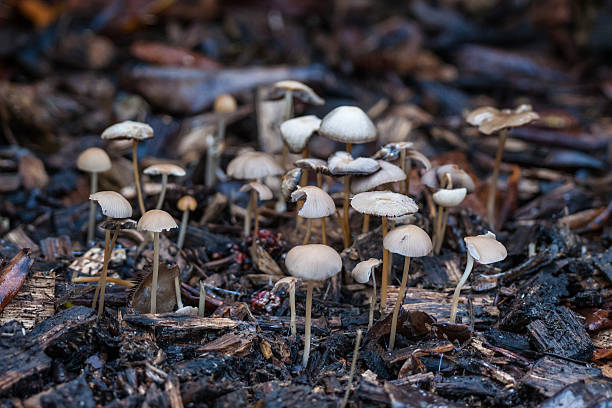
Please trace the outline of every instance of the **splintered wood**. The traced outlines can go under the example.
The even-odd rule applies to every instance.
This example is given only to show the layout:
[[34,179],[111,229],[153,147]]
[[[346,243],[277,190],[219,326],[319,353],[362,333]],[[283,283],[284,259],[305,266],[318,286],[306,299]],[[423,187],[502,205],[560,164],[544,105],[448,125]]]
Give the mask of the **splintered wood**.
[[[74,272],[89,276],[94,276],[99,274],[103,267],[104,252],[103,248],[92,247],[84,254],[72,262],[69,267]],[[110,262],[113,263],[118,263],[126,261],[126,250],[121,248],[112,251]]]
[[23,324],[26,329],[30,329],[37,323],[52,316],[55,310],[54,305],[55,275],[55,271],[37,271],[27,278],[21,289],[0,315],[0,325],[8,322],[12,320],[16,320]]

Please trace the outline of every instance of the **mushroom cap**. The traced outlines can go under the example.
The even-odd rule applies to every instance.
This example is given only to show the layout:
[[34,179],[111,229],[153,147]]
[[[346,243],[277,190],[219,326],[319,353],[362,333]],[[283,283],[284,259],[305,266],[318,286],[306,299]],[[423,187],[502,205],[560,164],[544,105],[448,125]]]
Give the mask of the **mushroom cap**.
[[328,158],[328,167],[331,174],[335,176],[350,175],[368,175],[374,173],[380,168],[380,164],[375,160],[369,158],[361,157],[354,159],[350,153],[342,151],[338,151]]
[[133,121],[122,121],[124,122],[117,123],[105,129],[100,137],[103,139],[108,139],[112,140],[117,139],[127,139],[144,140],[152,138],[154,136],[152,127],[145,123]]
[[464,238],[468,252],[476,261],[482,264],[491,264],[505,259],[507,255],[507,250],[503,244],[496,240],[496,235],[490,232],[490,231],[483,235],[472,236]]
[[161,163],[155,164],[150,166],[143,170],[143,173],[149,175],[162,175],[164,174],[181,177],[186,174],[185,170],[180,166],[169,163]]
[[276,293],[279,289],[281,287],[286,285],[290,287],[292,286],[295,287],[298,282],[298,279],[292,276],[287,276],[278,280],[275,284],[272,290],[273,293]]
[[351,180],[351,193],[357,193],[366,192],[384,184],[401,181],[406,179],[406,174],[401,168],[391,163],[380,160],[378,162],[381,168],[376,172],[367,176],[361,177],[357,177]]
[[269,176],[273,176],[283,174],[284,170],[280,166],[271,156],[262,152],[249,151],[241,154],[233,159],[229,164],[227,168],[227,174],[231,177],[237,179],[246,180],[259,179]]
[[161,232],[165,230],[169,230],[178,227],[173,217],[168,213],[162,210],[153,209],[146,212],[139,220],[137,225],[137,229],[140,230],[155,232]]
[[281,181],[281,194],[284,199],[288,200],[293,192],[298,188],[303,172],[303,168],[295,168],[288,171],[282,176]]
[[373,159],[380,160],[385,160],[392,161],[398,159],[402,150],[407,150],[413,147],[413,142],[404,141],[402,142],[394,142],[388,143],[380,148],[372,157]]
[[250,182],[243,185],[240,189],[241,192],[246,192],[255,191],[257,194],[259,199],[264,201],[269,200],[273,198],[273,194],[270,188],[264,184],[257,182]]
[[313,171],[316,173],[326,174],[327,175],[331,174],[328,166],[326,161],[320,159],[312,158],[303,158],[295,161],[295,165],[299,168]]
[[129,202],[119,193],[112,191],[99,191],[89,196],[89,199],[95,201],[100,205],[103,215],[111,218],[120,219],[132,217],[132,208]]
[[458,166],[453,164],[444,165],[432,168],[423,174],[421,178],[421,182],[430,188],[436,190],[441,188],[441,184],[446,173],[449,173],[452,181],[452,188],[466,188],[468,194],[474,191],[475,187],[474,182],[470,175]]
[[360,193],[354,196],[351,200],[351,206],[360,213],[378,216],[395,217],[417,212],[418,208],[417,204],[409,197],[405,195],[388,191],[373,191]]
[[292,201],[297,201],[305,197],[305,201],[301,209],[299,210],[298,215],[305,218],[319,218],[326,217],[335,213],[336,209],[335,203],[329,194],[323,190],[315,186],[304,186],[294,191],[291,195]]
[[323,118],[319,130],[319,134],[332,140],[344,143],[364,143],[374,141],[377,136],[377,129],[371,120],[364,111],[357,107],[353,106],[341,106],[334,109]]
[[76,165],[78,169],[86,172],[95,173],[103,172],[108,171],[111,167],[111,161],[109,157],[106,152],[102,149],[96,147],[92,147],[85,150],[78,156]]
[[381,264],[381,260],[374,258],[370,258],[370,259],[360,262],[354,267],[351,273],[353,279],[359,283],[367,283],[369,280],[371,275],[376,267],[377,267]]
[[388,232],[383,241],[383,247],[393,253],[399,254],[408,257],[420,257],[428,255],[432,249],[432,242],[428,234],[422,229],[415,225],[405,225],[396,228]]
[[507,109],[499,110],[492,107],[481,107],[469,113],[465,120],[471,125],[478,126],[479,131],[487,135],[489,135],[503,129],[522,126],[540,118],[537,113],[532,111],[532,106],[524,104],[519,106],[515,110]]
[[464,199],[467,193],[467,189],[463,187],[462,188],[452,189],[441,189],[433,193],[432,197],[435,203],[440,206],[449,208],[450,207],[454,207],[460,204]]
[[213,107],[215,113],[224,114],[229,114],[235,112],[237,108],[237,103],[235,99],[232,95],[224,93],[225,94],[219,94],[215,99]]
[[326,245],[318,244],[307,244],[293,247],[286,255],[285,264],[290,275],[304,280],[321,281],[328,279],[337,274],[342,268],[342,261],[340,255],[332,248]]
[[314,105],[324,105],[324,100],[316,94],[312,88],[300,82],[292,80],[277,81],[273,86],[273,91],[270,96],[271,99],[278,99],[283,97],[287,91],[291,91],[293,97],[305,103],[308,103]]
[[181,211],[194,211],[197,207],[197,202],[194,197],[193,197],[189,195],[185,195],[180,198],[177,203],[177,208]]
[[284,141],[291,153],[301,153],[307,145],[313,133],[317,131],[320,125],[321,121],[319,118],[313,115],[308,115],[290,119],[284,122],[280,126],[280,133]]

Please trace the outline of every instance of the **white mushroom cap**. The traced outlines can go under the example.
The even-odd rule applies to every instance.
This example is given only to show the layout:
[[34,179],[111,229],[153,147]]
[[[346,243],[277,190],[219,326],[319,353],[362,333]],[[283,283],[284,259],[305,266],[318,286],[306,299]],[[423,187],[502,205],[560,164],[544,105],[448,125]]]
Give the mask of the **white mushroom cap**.
[[474,182],[470,175],[458,166],[453,164],[444,165],[432,168],[423,174],[421,178],[421,182],[430,188],[435,190],[439,189],[444,178],[447,173],[450,175],[452,182],[452,188],[466,188],[468,194],[474,191],[475,187]]
[[486,234],[482,235],[467,237],[464,238],[468,251],[473,258],[478,262],[482,264],[491,264],[502,260],[507,257],[507,251],[504,245],[497,241],[494,233],[488,232]]
[[324,100],[316,94],[312,88],[300,82],[293,80],[284,80],[276,82],[273,86],[275,92],[270,96],[274,99],[284,96],[286,91],[291,91],[293,97],[302,101],[303,102],[315,105],[324,105]]
[[467,189],[463,187],[464,188],[450,189],[441,189],[435,192],[432,196],[435,203],[443,207],[454,207],[460,204],[464,199],[467,193]]
[[326,161],[320,159],[312,158],[303,158],[295,161],[295,165],[299,168],[313,171],[317,173],[327,174],[331,174],[328,166]]
[[342,151],[338,151],[328,158],[328,167],[331,174],[335,176],[350,175],[368,175],[377,171],[380,167],[379,162],[369,158],[361,157],[354,159],[350,153]]
[[298,189],[291,194],[292,201],[297,201],[306,197],[305,201],[301,209],[299,210],[298,215],[305,218],[319,218],[326,217],[333,214],[336,210],[335,203],[329,194],[320,188],[313,186],[306,186]]
[[355,266],[351,273],[352,277],[359,283],[367,283],[369,280],[371,275],[376,267],[377,267],[381,264],[381,260],[374,258],[370,258],[370,259],[360,262]]
[[399,254],[408,257],[420,257],[428,255],[432,249],[432,243],[428,234],[422,229],[415,225],[405,225],[396,228],[388,232],[383,241],[383,247],[393,253]]
[[169,230],[178,227],[174,219],[171,215],[166,212],[162,210],[153,209],[148,211],[142,216],[138,222],[137,229],[140,230],[155,232],[161,232],[165,230]]
[[255,191],[257,194],[259,199],[264,201],[272,199],[273,195],[272,191],[269,187],[264,184],[257,182],[249,182],[241,187],[240,190],[242,192],[246,192]]
[[112,125],[104,130],[101,136],[102,139],[129,139],[144,140],[153,138],[153,131],[152,127],[145,123],[132,121],[125,121]]
[[401,168],[393,164],[380,160],[378,162],[380,166],[380,170],[367,176],[353,178],[351,181],[351,193],[357,193],[365,192],[387,183],[391,183],[401,181],[406,179],[406,175]]
[[263,178],[269,176],[279,175],[285,172],[283,170],[280,166],[271,156],[262,152],[257,152],[250,151],[241,154],[232,160],[227,167],[227,174],[233,178],[243,180],[250,180]]
[[332,248],[326,245],[316,244],[309,244],[294,247],[286,254],[285,263],[288,271],[292,276],[306,280],[322,281],[330,278],[338,273],[342,268],[342,261],[340,255]]
[[164,174],[181,177],[186,174],[185,170],[181,167],[173,164],[167,163],[161,163],[155,164],[150,166],[143,170],[143,173],[149,175],[160,175]]
[[307,145],[313,133],[317,131],[320,125],[321,121],[319,118],[313,115],[308,115],[287,120],[280,125],[280,132],[284,141],[292,153],[301,153]]
[[360,193],[354,196],[351,201],[351,206],[360,213],[378,216],[395,217],[417,212],[418,208],[417,204],[408,196],[388,191],[375,191]]
[[132,208],[129,202],[119,193],[112,191],[99,191],[89,196],[89,199],[98,202],[104,215],[116,219],[129,218],[132,214]]
[[83,171],[92,173],[96,173],[108,171],[111,167],[111,161],[109,157],[106,152],[102,149],[96,147],[92,147],[85,150],[78,156],[77,161],[77,168]]
[[325,116],[322,121],[319,130],[319,134],[332,140],[344,143],[364,143],[374,141],[377,136],[377,130],[373,123],[364,111],[357,107],[353,106],[341,106],[334,109]]

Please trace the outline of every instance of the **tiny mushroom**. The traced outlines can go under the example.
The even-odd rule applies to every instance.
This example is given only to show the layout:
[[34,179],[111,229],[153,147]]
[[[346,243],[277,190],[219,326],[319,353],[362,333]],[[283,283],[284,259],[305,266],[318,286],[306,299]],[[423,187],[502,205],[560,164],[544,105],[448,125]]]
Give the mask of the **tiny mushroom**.
[[[110,170],[111,166],[111,160],[105,151],[97,147],[93,147],[85,150],[77,157],[77,168],[82,171],[90,173],[90,194],[93,194],[97,192],[98,184],[98,173],[104,172]],[[92,242],[94,238],[95,216],[95,201],[90,201],[89,219],[88,223],[87,240],[88,244]]]
[[289,285],[290,307],[290,327],[291,335],[295,337],[297,333],[296,324],[296,312],[295,291],[296,285],[298,281],[295,277],[291,276],[279,279],[274,286],[272,292],[276,292],[281,286],[285,285]]
[[137,227],[140,230],[153,232],[154,240],[153,278],[152,280],[150,313],[156,313],[158,280],[159,262],[159,236],[160,232],[176,228],[178,227],[174,219],[170,214],[162,210],[155,209],[147,211],[139,220]]
[[173,164],[167,163],[161,163],[152,165],[146,168],[143,172],[148,175],[162,175],[162,185],[161,190],[156,207],[157,210],[162,208],[166,192],[168,175],[180,177],[185,176],[186,172],[182,167]]
[[482,264],[491,264],[505,259],[507,255],[507,251],[503,244],[496,240],[496,235],[488,231],[487,234],[468,237],[463,238],[466,244],[467,254],[467,260],[464,272],[460,280],[457,285],[453,295],[450,316],[450,323],[453,324],[455,323],[459,297],[461,289],[467,280],[473,267],[474,260]]
[[370,299],[370,309],[369,314],[368,329],[372,328],[373,322],[374,312],[376,301],[376,282],[374,270],[381,264],[381,260],[374,258],[369,259],[358,263],[354,268],[351,273],[353,279],[359,283],[367,283],[372,276],[372,283],[373,287]]
[[[197,208],[197,203],[194,197],[187,195],[180,198],[177,203],[177,208],[183,213],[177,242],[177,246],[179,251],[182,249],[184,242],[186,231],[188,225],[189,213]],[[175,288],[177,300],[177,304],[179,309],[183,308],[182,298],[180,292],[180,280],[178,275],[175,279]]]
[[217,170],[219,167],[219,163],[224,144],[226,124],[227,117],[236,111],[237,105],[235,98],[229,94],[220,94],[215,99],[213,107],[214,112],[218,116],[217,131],[216,135],[207,148],[206,162],[205,185],[210,188],[214,186],[216,179]]
[[[266,201],[273,198],[273,194],[269,187],[261,183],[252,181],[244,185],[240,188],[241,192],[250,192],[250,199],[247,211],[251,211],[254,220],[253,243],[255,243],[258,233],[259,228],[258,205],[258,200]],[[248,236],[247,226],[245,224],[245,236]],[[246,216],[244,220],[248,220]],[[250,218],[248,221],[250,226]]]
[[399,254],[405,257],[402,278],[393,313],[389,345],[389,350],[392,351],[395,344],[395,338],[397,326],[397,319],[400,307],[404,300],[410,261],[414,257],[422,257],[428,255],[432,249],[432,243],[428,234],[422,229],[414,225],[405,225],[391,230],[386,236],[383,241],[384,248],[393,253]]
[[328,246],[319,244],[310,244],[293,247],[286,255],[285,264],[290,275],[305,281],[307,285],[306,309],[305,324],[305,339],[303,359],[303,368],[307,367],[310,352],[311,322],[312,296],[315,281],[324,281],[336,275],[342,268],[342,261],[340,256],[335,250]]
[[135,184],[135,188],[137,192],[139,207],[142,215],[146,211],[142,194],[140,183],[140,178],[138,168],[138,142],[153,138],[153,129],[147,124],[139,122],[129,121],[124,121],[113,125],[105,129],[101,135],[101,139],[116,140],[128,139],[132,141],[132,158]]
[[307,230],[302,244],[308,244],[310,237],[312,223],[312,219],[321,219],[322,223],[322,243],[326,244],[327,242],[325,226],[325,217],[332,215],[336,209],[334,201],[328,193],[318,187],[312,186],[304,186],[294,191],[291,195],[292,201],[297,201],[306,198],[302,207],[299,211],[298,215],[308,219]]

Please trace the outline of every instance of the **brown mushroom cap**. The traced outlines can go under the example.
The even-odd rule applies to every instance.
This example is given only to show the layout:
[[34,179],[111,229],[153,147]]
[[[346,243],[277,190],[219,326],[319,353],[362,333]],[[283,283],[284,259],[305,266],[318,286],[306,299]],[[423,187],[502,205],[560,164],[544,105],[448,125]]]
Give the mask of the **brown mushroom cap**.
[[305,197],[306,199],[301,209],[299,210],[298,215],[305,218],[319,218],[326,217],[335,213],[336,209],[334,201],[328,193],[318,187],[312,186],[305,186],[294,191],[291,195],[292,201],[297,201]]
[[368,214],[377,216],[396,217],[417,212],[418,208],[417,204],[408,196],[388,191],[373,191],[360,193],[354,196],[351,200],[351,205],[354,209],[363,214]]
[[469,113],[465,121],[474,126],[478,126],[479,131],[487,135],[494,133],[502,129],[522,126],[540,118],[539,115],[532,111],[531,105],[521,105],[514,110],[506,109],[501,110],[491,107],[481,107]]
[[373,123],[364,111],[357,107],[353,106],[341,106],[334,109],[323,118],[319,130],[319,134],[332,140],[344,143],[351,143],[356,144],[370,142],[376,140],[377,134],[377,130]]
[[181,211],[194,211],[197,207],[197,202],[194,197],[193,197],[189,195],[185,195],[180,198],[177,203],[177,208]]
[[467,189],[463,187],[462,188],[452,189],[440,189],[432,194],[433,201],[439,206],[448,208],[457,206],[463,201],[467,193]]
[[280,132],[282,137],[290,152],[295,153],[301,153],[308,144],[311,137],[319,128],[321,121],[319,118],[313,115],[308,115],[290,119],[284,122],[280,126]]
[[161,163],[155,164],[150,166],[143,170],[143,173],[149,175],[160,175],[164,174],[181,177],[186,174],[185,170],[181,167],[170,163]]
[[263,178],[269,176],[273,176],[283,174],[284,170],[280,166],[271,156],[262,152],[254,152],[252,151],[243,153],[233,159],[229,164],[227,168],[227,174],[233,178],[243,180],[250,180]]
[[378,162],[381,168],[376,172],[367,176],[361,177],[356,177],[351,180],[351,193],[357,193],[366,192],[384,184],[401,181],[406,179],[406,174],[401,168],[391,163],[380,160]]
[[370,276],[371,276],[375,268],[381,264],[381,260],[374,258],[370,258],[370,259],[360,262],[354,267],[351,273],[352,277],[359,283],[366,283],[370,280]]
[[108,139],[112,140],[121,139],[127,139],[144,140],[152,138],[154,136],[152,127],[145,123],[132,121],[125,121],[112,125],[104,130],[101,136],[102,139]]
[[355,175],[368,175],[377,171],[380,167],[379,162],[369,158],[361,157],[354,159],[350,153],[342,151],[338,151],[329,157],[327,165],[332,176]]
[[330,278],[337,274],[342,268],[342,261],[340,255],[332,248],[326,245],[318,244],[310,244],[293,247],[286,255],[285,264],[290,275],[305,280],[322,281]]
[[119,193],[112,191],[99,191],[89,196],[89,199],[95,201],[100,205],[103,215],[111,218],[120,219],[132,217],[132,208],[129,202]]
[[328,166],[326,161],[320,159],[312,158],[306,158],[295,161],[295,165],[299,168],[312,171],[323,174],[330,175],[331,173]]
[[467,237],[464,238],[467,249],[472,257],[478,262],[482,264],[491,264],[502,260],[507,257],[507,251],[504,245],[497,241],[495,235],[488,231],[486,234],[482,235]]
[[393,253],[399,254],[408,257],[420,257],[428,255],[432,250],[432,243],[428,234],[422,229],[415,225],[405,225],[396,228],[388,232],[383,241],[383,247]]
[[235,112],[237,108],[237,104],[235,99],[232,95],[228,94],[219,94],[215,99],[213,107],[215,113],[224,114],[229,114]]
[[242,192],[246,192],[255,191],[257,194],[259,199],[264,201],[269,200],[273,198],[273,194],[270,188],[262,183],[256,182],[249,182],[241,187],[240,190]]
[[139,220],[137,225],[137,229],[140,230],[155,232],[161,232],[165,230],[169,230],[175,228],[179,228],[172,216],[166,212],[162,210],[153,209],[146,212]]
[[312,88],[300,82],[292,80],[284,80],[275,83],[273,86],[273,90],[269,97],[271,99],[278,99],[283,97],[287,91],[291,91],[293,97],[305,103],[308,103],[314,105],[324,105],[324,100],[316,94]]
[[78,156],[77,161],[77,168],[80,170],[91,173],[96,173],[108,171],[111,167],[111,161],[109,157],[106,152],[102,149],[96,147],[92,147],[85,150]]

